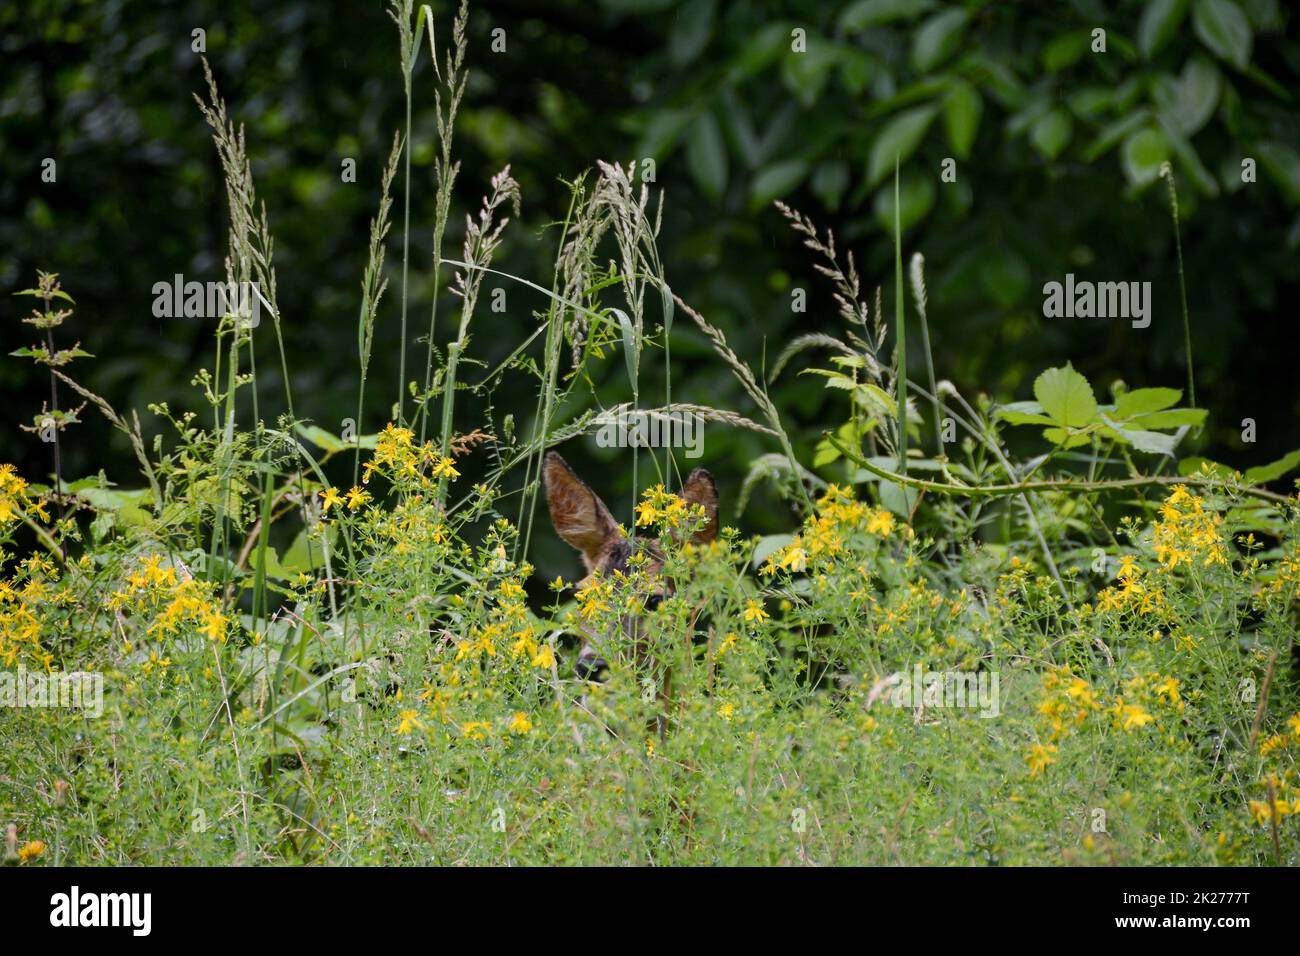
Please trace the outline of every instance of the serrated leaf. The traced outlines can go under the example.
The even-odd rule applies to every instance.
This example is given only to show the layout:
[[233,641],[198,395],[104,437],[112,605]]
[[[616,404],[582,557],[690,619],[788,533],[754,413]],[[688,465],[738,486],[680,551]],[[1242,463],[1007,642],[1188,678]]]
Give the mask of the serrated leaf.
[[1136,416],[1127,423],[1133,426],[1146,429],[1158,429],[1200,426],[1205,420],[1207,413],[1205,409],[1172,409]]
[[1058,424],[1073,428],[1081,428],[1093,423],[1099,411],[1092,388],[1086,378],[1067,363],[1064,367],[1048,369],[1039,375],[1033,386],[1034,393],[1044,412]]
[[1142,429],[1125,428],[1103,414],[1100,418],[1107,427],[1106,431],[1114,437],[1140,451],[1153,454],[1172,455],[1180,437]]
[[1163,410],[1175,406],[1182,396],[1181,390],[1170,388],[1143,388],[1125,392],[1117,397],[1115,408],[1114,417],[1120,420],[1128,419],[1136,415]]
[[1053,427],[1045,429],[1043,433],[1045,439],[1063,449],[1067,450],[1087,444],[1090,440],[1088,436],[1071,432],[1066,429]]
[[1245,479],[1252,483],[1262,483],[1276,480],[1288,472],[1300,466],[1300,450],[1296,450],[1276,461],[1248,469],[1245,473]]

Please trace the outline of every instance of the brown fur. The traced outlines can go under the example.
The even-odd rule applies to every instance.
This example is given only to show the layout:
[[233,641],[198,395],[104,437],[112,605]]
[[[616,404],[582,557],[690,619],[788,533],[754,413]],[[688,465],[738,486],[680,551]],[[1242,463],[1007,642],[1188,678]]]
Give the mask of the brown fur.
[[[595,492],[578,477],[559,454],[547,452],[543,466],[543,481],[552,522],[561,538],[580,552],[589,577],[598,572],[603,576],[626,570],[633,551],[631,544],[619,528],[608,508]],[[692,535],[692,542],[701,545],[714,541],[718,532],[718,496],[715,482],[707,470],[698,467],[688,475],[680,493],[687,502],[704,508],[708,521],[702,529]],[[630,616],[624,620],[618,643],[633,651],[634,660],[645,663],[645,642],[640,638],[638,617]],[[594,674],[600,662],[588,635],[574,668],[581,675]],[[644,567],[648,574],[657,579],[663,560],[652,545],[647,545],[651,559]],[[657,580],[655,590],[661,597],[672,593],[672,582]],[[665,675],[663,685],[666,689],[669,677]]]

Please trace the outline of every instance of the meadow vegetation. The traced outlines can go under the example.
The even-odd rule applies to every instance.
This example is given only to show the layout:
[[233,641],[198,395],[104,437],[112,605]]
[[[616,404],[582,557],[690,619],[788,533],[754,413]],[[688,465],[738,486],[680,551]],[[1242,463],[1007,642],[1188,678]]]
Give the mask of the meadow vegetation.
[[[1282,486],[1300,454],[1244,473],[1186,452],[1208,417],[1176,387],[1115,388],[1105,401],[1069,363],[1042,371],[1030,402],[960,394],[930,359],[924,260],[904,255],[897,215],[894,273],[870,291],[849,253],[800,211],[777,204],[836,298],[843,333],[797,337],[762,371],[748,367],[718,328],[674,292],[656,245],[663,198],[631,165],[604,161],[576,179],[545,240],[555,247],[549,276],[502,276],[492,264],[523,196],[508,167],[489,177],[460,251],[442,247],[460,171],[453,141],[467,70],[464,6],[451,25],[402,0],[393,4],[404,73],[431,47],[438,59],[435,261],[395,264],[396,225],[392,193],[411,146],[399,132],[381,180],[360,292],[356,342],[358,409],[368,387],[395,391],[392,417],[341,435],[306,418],[309,396],[289,394],[289,367],[304,350],[277,300],[273,242],[240,129],[228,114],[212,72],[200,106],[212,130],[229,197],[228,282],[255,283],[266,305],[261,323],[227,313],[216,327],[216,363],[193,373],[194,409],[152,408],[170,427],[156,436],[78,383],[72,363],[95,361],[64,339],[77,322],[73,262],[29,288],[34,343],[13,357],[48,369],[52,396],[29,428],[52,451],[52,482],[0,467],[0,661],[7,672],[102,674],[103,714],[53,707],[0,707],[0,815],[7,861],[22,864],[1294,864],[1300,861],[1300,704],[1293,659],[1300,577],[1300,498]],[[726,516],[762,484],[776,488],[800,516],[784,534],[748,539],[729,526],[708,545],[690,541],[703,517],[678,496],[686,463],[671,449],[627,449],[642,494],[621,517],[635,542],[656,544],[664,565],[652,581],[643,549],[620,572],[536,581],[530,544],[551,531],[539,493],[543,454],[592,434],[625,408],[571,413],[602,363],[624,366],[636,410],[701,416],[711,429],[749,429],[771,444],[745,475],[717,475]],[[94,417],[127,434],[141,473],[137,488],[63,474],[57,453]],[[813,455],[798,455],[767,386],[800,366],[843,400]],[[496,367],[474,358],[488,279],[537,295],[536,330]],[[751,402],[737,410],[673,402],[672,344],[705,342]],[[395,323],[429,326],[426,355],[403,356],[398,384],[366,382],[370,356]],[[416,315],[407,270],[431,270],[455,295],[455,310]],[[256,362],[281,367],[286,414],[263,420]],[[602,680],[581,680],[572,669],[582,632],[604,636]],[[536,405],[517,419],[497,406],[498,386],[525,377]],[[908,324],[926,356],[926,376],[909,379],[897,355]],[[965,680],[988,691],[963,707],[918,674]],[[651,654],[631,655],[618,641],[629,616],[640,617]],[[1003,435],[1036,428],[1037,454],[1013,458]],[[642,363],[663,363],[664,394],[641,394]],[[460,473],[476,455],[488,476],[471,486]],[[663,579],[675,586],[651,608],[646,598]],[[480,426],[456,430],[469,406]]]

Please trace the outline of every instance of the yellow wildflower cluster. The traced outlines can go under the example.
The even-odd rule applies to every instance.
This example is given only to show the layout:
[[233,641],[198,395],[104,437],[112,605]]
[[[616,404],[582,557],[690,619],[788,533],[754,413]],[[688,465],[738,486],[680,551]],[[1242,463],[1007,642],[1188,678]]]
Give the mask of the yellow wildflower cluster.
[[1142,616],[1153,615],[1162,619],[1166,617],[1168,612],[1163,591],[1159,585],[1143,578],[1145,572],[1133,555],[1124,555],[1121,559],[1121,565],[1117,573],[1117,585],[1099,591],[1096,608],[1099,612],[1132,610]]
[[130,611],[153,619],[145,631],[148,636],[159,639],[180,634],[183,628],[191,628],[214,642],[226,640],[230,618],[222,612],[211,584],[199,581],[188,574],[181,578],[174,567],[165,564],[162,555],[152,555],[147,558],[139,568],[127,576],[123,586],[110,596],[107,606],[114,611]]
[[391,545],[391,552],[399,558],[412,553],[421,553],[431,546],[441,546],[450,542],[451,536],[441,511],[432,497],[427,498],[421,494],[415,494],[402,500],[390,510],[372,509],[366,514],[370,520],[364,533],[366,542],[382,555]]
[[1199,559],[1203,566],[1227,563],[1228,551],[1221,531],[1222,515],[1206,509],[1202,498],[1190,494],[1185,485],[1177,485],[1160,508],[1160,520],[1153,524],[1154,547],[1157,558],[1162,567],[1170,569]]
[[1070,667],[1066,666],[1050,670],[1043,676],[1043,696],[1036,711],[1048,720],[1048,741],[1055,742],[1066,736],[1072,729],[1081,725],[1092,712],[1099,710],[1101,706],[1091,685],[1084,679],[1074,674]]
[[1300,599],[1300,551],[1293,551],[1281,558],[1275,565],[1275,571],[1265,589],[1265,594],[1280,597],[1286,600]]
[[1043,690],[1036,712],[1047,721],[1044,731],[1045,743],[1036,743],[1024,754],[1031,778],[1039,776],[1054,762],[1058,743],[1085,724],[1091,715],[1104,712],[1112,718],[1112,728],[1131,734],[1157,722],[1157,715],[1150,710],[1181,713],[1185,707],[1180,680],[1149,671],[1124,681],[1122,692],[1108,705],[1103,703],[1101,694],[1085,679],[1075,674],[1069,665],[1050,669],[1043,677]]
[[327,514],[332,507],[342,507],[346,504],[347,509],[354,512],[371,500],[370,494],[358,486],[353,486],[346,494],[346,502],[336,487],[332,486],[319,493],[322,500],[322,512]]
[[73,602],[74,598],[70,591],[57,586],[59,578],[57,570],[52,562],[40,555],[32,555],[23,561],[13,579],[0,581],[0,663],[7,669],[22,663],[49,670],[54,657],[41,645],[41,635],[54,627],[52,616],[57,609]]
[[0,526],[16,521],[26,509],[34,510],[46,523],[50,520],[42,502],[33,502],[27,493],[27,482],[17,474],[14,465],[0,463]]
[[636,506],[637,527],[661,526],[665,529],[677,530],[686,527],[693,527],[704,520],[705,514],[702,506],[689,504],[685,499],[667,490],[660,484],[644,491],[642,502]]
[[1258,782],[1265,798],[1248,800],[1248,806],[1253,822],[1258,825],[1278,825],[1286,816],[1300,816],[1300,784],[1294,766],[1284,765],[1293,762],[1293,755],[1300,750],[1300,711],[1287,719],[1285,731],[1265,737],[1259,741],[1259,752],[1267,771]]
[[598,619],[604,614],[610,611],[614,597],[614,579],[593,576],[576,592],[575,597],[578,607],[578,617],[581,622],[588,623]]
[[363,483],[368,484],[372,474],[377,471],[398,482],[413,481],[427,489],[443,479],[454,479],[460,477],[452,459],[441,455],[430,440],[417,446],[412,430],[389,423],[377,438],[375,451],[370,460],[363,465]]
[[801,532],[787,545],[771,554],[759,573],[771,576],[779,570],[797,573],[807,570],[809,566],[840,555],[856,532],[883,538],[890,538],[896,530],[896,517],[886,509],[873,507],[854,498],[852,490],[832,484],[817,502],[815,513],[807,519]]

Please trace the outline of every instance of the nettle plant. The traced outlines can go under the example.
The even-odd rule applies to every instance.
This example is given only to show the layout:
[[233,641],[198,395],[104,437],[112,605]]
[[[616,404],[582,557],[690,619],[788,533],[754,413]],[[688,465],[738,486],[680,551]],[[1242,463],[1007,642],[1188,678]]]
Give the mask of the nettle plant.
[[[107,678],[103,720],[54,709],[0,709],[0,812],[26,840],[16,862],[790,863],[1295,862],[1300,854],[1300,706],[1290,668],[1300,575],[1297,499],[1261,487],[1298,463],[1289,458],[1246,476],[1196,458],[1164,473],[1205,415],[1170,388],[1118,389],[1107,406],[1069,364],[1038,376],[1032,402],[969,401],[933,371],[922,259],[909,268],[927,373],[924,383],[907,378],[901,226],[896,219],[892,338],[879,290],[868,304],[852,258],[789,206],[779,207],[832,285],[846,334],[802,336],[774,363],[773,378],[809,348],[829,349],[829,367],[812,369],[848,406],[803,461],[762,381],[703,316],[670,290],[656,244],[662,210],[634,166],[606,163],[573,181],[548,280],[501,276],[539,295],[536,332],[494,367],[474,358],[475,313],[521,191],[506,168],[493,176],[456,258],[441,254],[458,166],[450,149],[465,76],[467,8],[462,4],[437,73],[435,276],[460,303],[443,330],[434,296],[423,379],[402,380],[389,422],[363,429],[365,379],[382,320],[393,182],[411,143],[399,132],[381,177],[358,313],[358,419],[341,436],[296,415],[267,214],[258,201],[243,131],[230,120],[210,69],[203,109],[221,160],[229,201],[228,282],[256,282],[271,323],[218,316],[213,366],[195,374],[199,412],[152,406],[172,432],[154,439],[55,367],[51,371],[129,437],[145,486],[122,490],[101,476],[38,486],[0,467],[0,658],[5,665],[101,671]],[[533,524],[548,449],[618,422],[629,408],[750,430],[774,442],[739,488],[739,511],[757,484],[769,480],[799,514],[791,532],[751,542],[729,527],[704,540],[674,453],[628,453],[635,486],[651,486],[626,514],[627,560],[552,581],[550,599],[529,601]],[[758,415],[674,401],[670,374],[661,406],[642,401],[642,363],[659,354],[668,372],[679,311],[737,379]],[[437,60],[429,8],[394,2],[408,94],[426,23]],[[268,424],[254,371],[267,346],[279,359],[285,412]],[[621,362],[633,401],[604,409],[594,387],[600,362]],[[1001,428],[1040,426],[1048,451],[1020,461],[1004,445]],[[604,674],[576,672],[580,635],[598,635]],[[53,277],[40,278],[46,333],[63,318]],[[409,213],[404,211],[400,327],[408,325]],[[505,383],[537,389],[531,407],[511,412]],[[455,431],[456,408],[474,402],[480,427]],[[974,702],[949,693],[955,678],[981,689]],[[60,366],[51,339],[27,357]]]

